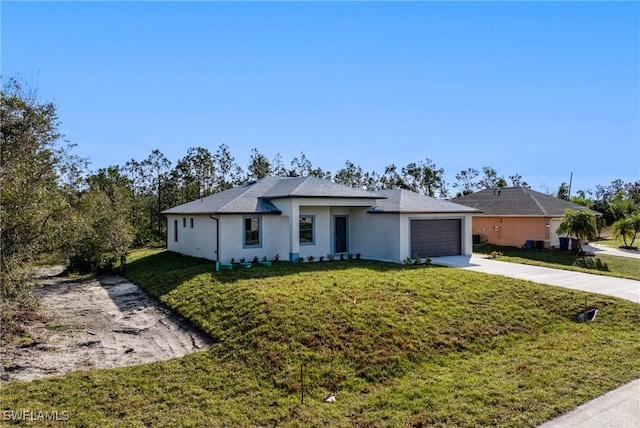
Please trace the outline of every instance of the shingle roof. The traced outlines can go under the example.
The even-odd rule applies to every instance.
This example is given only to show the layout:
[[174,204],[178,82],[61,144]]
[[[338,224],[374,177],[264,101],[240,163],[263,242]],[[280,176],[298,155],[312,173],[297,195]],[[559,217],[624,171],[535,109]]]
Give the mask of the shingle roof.
[[386,190],[378,192],[384,195],[388,199],[380,199],[376,201],[376,206],[368,211],[370,213],[480,213],[477,209],[472,208],[448,201],[434,198],[403,189],[396,189],[392,190]]
[[251,182],[184,204],[165,210],[162,214],[238,214],[245,213],[278,214],[282,213],[269,199],[300,197],[325,198],[337,198],[376,199],[385,197],[384,195],[352,188],[315,177],[297,177],[293,178],[277,177],[266,177],[260,180]]
[[251,182],[183,204],[163,211],[163,214],[231,214],[248,213],[279,214],[282,212],[270,202],[261,198],[263,194],[277,182],[278,177],[267,177],[259,181]]
[[358,198],[370,199],[385,198],[378,192],[372,192],[353,188],[327,180],[311,176],[306,177],[280,178],[277,183],[266,192],[263,197],[269,199],[298,197],[343,198]]
[[579,210],[587,210],[595,215],[600,215],[600,213],[580,205],[523,187],[512,187],[499,189],[486,189],[454,199],[453,202],[481,210],[483,216],[532,216],[555,217],[563,217],[566,209]]

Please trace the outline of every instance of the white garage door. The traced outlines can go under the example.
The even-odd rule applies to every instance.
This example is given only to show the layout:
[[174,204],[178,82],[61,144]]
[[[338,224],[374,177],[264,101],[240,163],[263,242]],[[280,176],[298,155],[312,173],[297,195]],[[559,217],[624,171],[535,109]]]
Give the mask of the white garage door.
[[441,219],[439,220],[411,220],[410,226],[411,246],[411,256],[417,254],[421,257],[431,257],[457,255],[461,254],[461,219]]
[[551,218],[549,230],[550,228],[550,245],[553,247],[558,248],[560,247],[559,236],[557,233],[557,229],[562,221],[562,219],[552,219]]

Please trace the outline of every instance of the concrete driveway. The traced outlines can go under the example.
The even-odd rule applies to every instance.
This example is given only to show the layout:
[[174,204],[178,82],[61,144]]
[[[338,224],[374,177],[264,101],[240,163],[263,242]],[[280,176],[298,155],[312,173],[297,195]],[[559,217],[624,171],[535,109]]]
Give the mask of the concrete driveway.
[[[506,262],[488,258],[484,255],[475,254],[471,256],[456,256],[436,257],[431,260],[435,264],[461,268],[474,271],[505,276],[539,283],[552,285],[622,298],[640,304],[640,281],[557,269]],[[637,266],[640,270],[640,259]]]
[[571,427],[584,428],[600,428],[604,427],[617,428],[636,428],[640,426],[640,378],[588,402],[572,411],[539,426],[539,428],[567,428]]
[[640,251],[623,249],[599,245],[596,243],[591,243],[587,244],[583,244],[582,247],[584,251],[588,251],[593,252],[596,256],[601,255],[630,258],[640,259]]
[[[532,281],[538,283],[552,285],[618,297],[640,304],[640,281],[555,269],[505,262],[488,258],[482,254],[471,256],[459,256],[437,257],[431,261],[435,264],[456,267],[464,269]],[[538,428],[594,428],[609,427],[613,428],[640,427],[640,378],[590,401],[570,412],[543,424]],[[608,248],[607,255],[617,250]],[[629,252],[625,257],[637,252]]]

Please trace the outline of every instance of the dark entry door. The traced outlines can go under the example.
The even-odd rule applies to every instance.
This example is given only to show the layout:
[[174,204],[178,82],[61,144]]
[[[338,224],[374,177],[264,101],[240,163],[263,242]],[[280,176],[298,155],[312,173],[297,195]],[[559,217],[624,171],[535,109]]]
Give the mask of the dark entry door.
[[348,252],[348,216],[335,216],[335,253],[344,253]]

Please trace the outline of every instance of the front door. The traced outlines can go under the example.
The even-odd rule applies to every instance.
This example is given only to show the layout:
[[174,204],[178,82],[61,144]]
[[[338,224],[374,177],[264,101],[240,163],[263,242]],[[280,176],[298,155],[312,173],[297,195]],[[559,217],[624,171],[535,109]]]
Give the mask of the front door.
[[348,252],[348,216],[335,216],[335,252],[336,254]]

